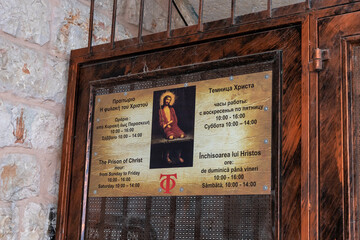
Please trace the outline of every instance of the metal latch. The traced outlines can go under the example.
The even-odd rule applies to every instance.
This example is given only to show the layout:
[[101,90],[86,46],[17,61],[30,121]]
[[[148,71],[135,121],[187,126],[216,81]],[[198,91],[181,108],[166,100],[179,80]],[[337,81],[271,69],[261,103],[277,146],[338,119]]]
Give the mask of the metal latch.
[[323,63],[324,61],[329,59],[329,50],[327,49],[323,49],[317,48],[314,50],[313,59],[313,68],[315,71],[319,71],[323,70]]

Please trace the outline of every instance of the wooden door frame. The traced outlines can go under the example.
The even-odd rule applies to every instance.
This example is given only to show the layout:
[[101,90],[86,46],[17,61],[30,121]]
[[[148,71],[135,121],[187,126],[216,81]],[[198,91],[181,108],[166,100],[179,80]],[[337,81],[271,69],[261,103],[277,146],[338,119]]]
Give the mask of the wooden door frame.
[[347,217],[344,221],[348,221],[348,230],[350,239],[359,239],[360,235],[358,224],[359,214],[359,208],[358,201],[359,191],[356,187],[355,181],[359,180],[359,176],[356,176],[356,162],[354,154],[354,149],[355,141],[354,137],[355,127],[354,113],[355,111],[353,91],[354,79],[353,73],[354,69],[354,59],[352,54],[354,50],[354,46],[360,46],[360,36],[358,33],[357,35],[345,37],[341,39],[342,41],[341,45],[342,49],[343,70],[342,83],[343,87],[342,91],[343,97],[342,99],[343,103],[343,122],[344,136],[343,140],[344,144],[344,160],[347,165],[347,176],[344,176],[347,181],[348,186],[346,195],[349,197],[343,200],[348,202],[348,207],[346,210],[349,212],[344,216]]
[[[163,33],[154,34],[140,44],[134,44],[134,39],[118,42],[114,48],[106,44],[94,47],[90,54],[87,48],[72,51],[70,60],[68,89],[66,103],[65,124],[64,131],[58,206],[58,214],[56,239],[66,239],[69,213],[69,204],[71,204],[71,198],[82,198],[82,196],[70,196],[71,180],[71,174],[73,166],[74,137],[78,92],[79,71],[81,66],[106,61],[110,59],[126,57],[135,55],[193,45],[219,39],[245,35],[300,24],[302,28],[301,38],[302,46],[301,50],[302,56],[302,124],[301,175],[301,239],[319,239],[319,151],[319,130],[318,73],[312,68],[313,50],[318,47],[317,22],[320,18],[360,11],[360,3],[349,0],[336,1],[326,2],[319,1],[311,7],[308,1],[295,7],[285,7],[272,12],[275,16],[279,17],[234,25],[231,24],[224,28],[216,28],[217,23],[204,24],[205,31],[198,32],[190,31],[190,34],[186,34],[187,29],[173,31],[171,38],[164,37]],[[224,22],[219,20],[219,24]]]

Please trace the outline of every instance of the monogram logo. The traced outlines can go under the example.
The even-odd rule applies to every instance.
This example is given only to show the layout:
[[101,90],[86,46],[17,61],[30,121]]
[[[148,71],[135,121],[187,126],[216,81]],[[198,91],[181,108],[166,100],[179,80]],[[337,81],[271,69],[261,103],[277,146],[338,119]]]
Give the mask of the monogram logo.
[[176,183],[174,179],[171,177],[175,177],[173,178],[177,179],[177,174],[161,174],[160,177],[160,181],[163,177],[164,179],[160,182],[160,186],[165,192],[163,193],[171,193],[170,190],[171,190],[175,187]]

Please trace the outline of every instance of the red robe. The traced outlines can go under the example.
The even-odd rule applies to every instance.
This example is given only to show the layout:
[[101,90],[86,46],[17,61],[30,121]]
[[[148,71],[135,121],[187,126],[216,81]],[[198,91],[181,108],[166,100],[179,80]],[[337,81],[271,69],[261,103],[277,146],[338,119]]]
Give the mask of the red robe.
[[[164,111],[161,107],[159,110],[159,121],[161,128],[163,128],[163,129],[167,139],[168,138],[171,136],[172,136],[175,138],[180,138],[182,134],[183,135],[185,136],[184,132],[179,128],[178,123],[177,117],[174,108],[170,107],[169,107],[170,109],[170,119],[167,119]],[[172,120],[172,123],[168,125],[172,126],[170,128],[168,127],[164,128],[162,127],[170,121]]]

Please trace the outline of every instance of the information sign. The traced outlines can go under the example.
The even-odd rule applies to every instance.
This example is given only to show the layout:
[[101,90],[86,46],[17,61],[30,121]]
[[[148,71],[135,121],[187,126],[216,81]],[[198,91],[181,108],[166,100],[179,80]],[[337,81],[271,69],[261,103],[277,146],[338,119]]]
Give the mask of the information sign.
[[91,162],[89,192],[90,197],[158,196],[227,195],[271,194],[271,147],[272,103],[272,71],[261,72],[169,86],[96,96],[94,101],[94,120],[92,128]]

